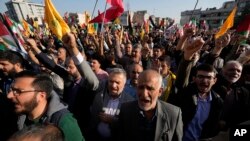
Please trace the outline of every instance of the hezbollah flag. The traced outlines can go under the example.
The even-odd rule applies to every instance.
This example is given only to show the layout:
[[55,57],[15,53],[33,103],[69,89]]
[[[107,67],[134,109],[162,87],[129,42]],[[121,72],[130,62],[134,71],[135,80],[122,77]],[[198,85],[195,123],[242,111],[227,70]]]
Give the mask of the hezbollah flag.
[[219,32],[216,33],[215,37],[216,39],[225,34],[227,30],[231,28],[232,27],[233,27],[234,22],[234,18],[237,10],[237,6],[236,5],[230,14],[227,18],[223,25],[221,27],[219,31]]
[[88,24],[88,33],[91,34],[96,34],[96,25],[94,24]]
[[24,20],[22,20],[22,22],[24,30],[24,35],[27,37],[29,37],[31,33],[31,31],[28,23]]
[[71,31],[70,30],[70,29],[63,19],[57,11],[53,5],[51,1],[52,0],[45,0],[45,20],[47,23],[49,27],[53,34],[54,34],[60,39],[61,39],[63,35]]

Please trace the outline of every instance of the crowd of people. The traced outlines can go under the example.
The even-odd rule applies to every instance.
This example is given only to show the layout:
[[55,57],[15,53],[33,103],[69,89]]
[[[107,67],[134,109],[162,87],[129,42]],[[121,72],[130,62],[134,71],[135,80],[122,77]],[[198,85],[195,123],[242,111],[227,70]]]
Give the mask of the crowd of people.
[[103,31],[97,34],[89,34],[77,27],[60,40],[53,35],[45,36],[36,31],[33,36],[25,37],[24,48],[28,54],[24,55],[17,51],[12,51],[8,44],[0,36],[0,44],[4,45],[6,49],[0,52],[0,140],[19,141],[25,140],[54,141],[120,141],[200,141],[219,141],[228,140],[230,128],[250,120],[250,51],[249,38],[244,37],[231,30],[219,38],[214,38],[216,31],[212,30],[205,30],[192,27],[185,28],[182,36],[177,32],[168,37],[162,30],[154,29],[142,36],[139,32],[129,33],[129,30],[119,28],[111,28],[108,24]]

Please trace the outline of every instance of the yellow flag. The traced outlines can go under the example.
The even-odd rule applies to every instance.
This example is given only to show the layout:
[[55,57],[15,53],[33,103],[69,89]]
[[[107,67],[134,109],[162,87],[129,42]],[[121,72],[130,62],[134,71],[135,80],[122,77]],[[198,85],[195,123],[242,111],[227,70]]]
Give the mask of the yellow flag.
[[60,39],[61,39],[63,35],[71,31],[70,30],[70,29],[66,23],[57,11],[51,2],[51,0],[45,0],[45,20],[47,23],[49,27],[53,34],[54,34]]
[[216,33],[215,38],[218,38],[226,33],[226,31],[232,27],[233,27],[234,21],[234,19],[237,9],[236,5],[235,7],[227,18],[223,25],[221,27],[219,31],[219,32]]
[[87,26],[89,22],[91,18],[91,17],[87,11],[85,11],[85,23]]
[[91,34],[95,34],[96,32],[94,25],[95,24],[88,24],[88,33]]
[[34,21],[33,26],[33,28],[34,26],[37,30],[39,26],[38,21]]
[[114,24],[120,24],[121,22],[119,17],[114,20]]
[[96,30],[93,23],[91,24],[89,24],[89,22],[91,19],[91,17],[87,11],[85,11],[85,25],[87,25],[87,32],[90,34],[96,34]]
[[143,29],[141,29],[140,35],[140,39],[143,40],[145,34],[145,30]]
[[22,22],[24,30],[24,35],[27,37],[29,37],[31,33],[31,31],[29,27],[29,24],[24,20],[22,20]]

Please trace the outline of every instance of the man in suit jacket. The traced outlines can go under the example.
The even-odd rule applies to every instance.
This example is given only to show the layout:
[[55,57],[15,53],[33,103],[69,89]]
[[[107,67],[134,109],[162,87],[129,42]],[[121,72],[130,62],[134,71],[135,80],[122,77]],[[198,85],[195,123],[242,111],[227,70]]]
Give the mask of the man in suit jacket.
[[118,131],[117,135],[119,136],[119,140],[130,141],[136,140],[137,141],[180,141],[182,140],[183,130],[182,116],[180,108],[164,102],[158,99],[162,92],[162,79],[161,75],[157,72],[153,70],[146,70],[140,74],[138,80],[137,93],[138,101],[128,102],[130,103],[124,103],[121,107],[118,123]]
[[118,68],[114,68],[110,71],[108,80],[106,84],[101,92],[97,93],[94,99],[93,104],[91,108],[91,122],[90,122],[92,130],[92,134],[93,136],[91,140],[96,141],[115,141],[117,140],[113,138],[114,136],[112,132],[112,129],[114,125],[117,121],[119,116],[120,110],[121,105],[126,102],[135,100],[134,99],[131,95],[130,95],[124,92],[124,88],[126,80],[126,74],[125,70]]

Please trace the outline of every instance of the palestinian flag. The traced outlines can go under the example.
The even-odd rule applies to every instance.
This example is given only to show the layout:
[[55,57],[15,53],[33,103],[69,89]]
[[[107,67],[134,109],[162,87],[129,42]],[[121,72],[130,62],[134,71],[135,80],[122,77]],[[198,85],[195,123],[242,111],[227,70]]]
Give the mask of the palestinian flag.
[[7,24],[6,26],[8,26],[11,31],[9,31],[13,33],[13,37],[16,38],[18,46],[21,51],[21,53],[26,54],[27,54],[27,53],[23,46],[25,41],[24,42],[23,35],[21,33],[21,31],[20,31],[17,23],[12,20],[6,15],[4,15],[5,19],[5,20]]
[[[5,25],[0,21],[0,37],[9,45],[9,49],[16,51],[17,51],[17,46],[13,38]],[[0,50],[6,50],[7,48],[2,44],[0,44]]]
[[249,36],[250,28],[250,14],[249,14],[244,17],[244,18],[239,24],[236,30],[236,32],[237,32],[242,35],[245,35],[243,36],[248,37]]

